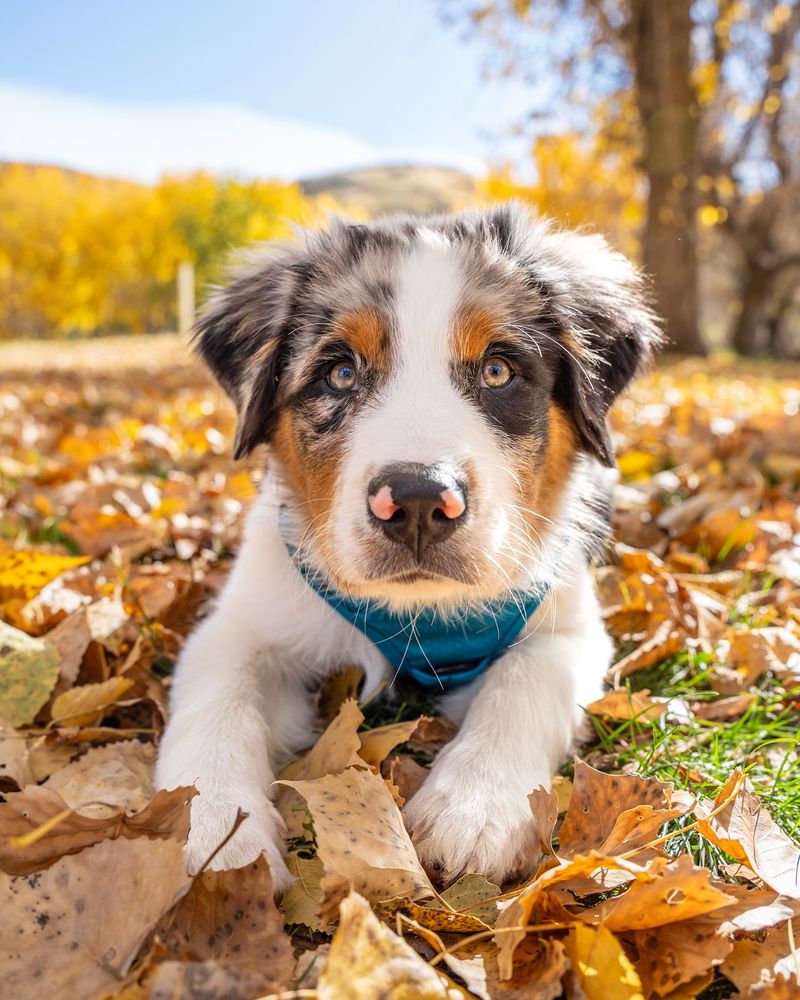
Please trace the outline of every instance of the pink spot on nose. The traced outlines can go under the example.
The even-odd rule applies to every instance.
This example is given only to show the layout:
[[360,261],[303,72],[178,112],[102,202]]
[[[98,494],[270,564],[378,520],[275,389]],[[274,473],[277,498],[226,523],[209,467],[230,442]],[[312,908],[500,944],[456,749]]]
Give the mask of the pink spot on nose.
[[464,499],[460,494],[449,489],[444,489],[440,495],[443,502],[441,509],[449,519],[454,519],[463,514],[466,509]]
[[380,488],[376,494],[369,496],[368,501],[370,509],[374,516],[380,520],[384,521],[388,521],[399,508],[393,501],[391,489],[389,485],[385,485]]

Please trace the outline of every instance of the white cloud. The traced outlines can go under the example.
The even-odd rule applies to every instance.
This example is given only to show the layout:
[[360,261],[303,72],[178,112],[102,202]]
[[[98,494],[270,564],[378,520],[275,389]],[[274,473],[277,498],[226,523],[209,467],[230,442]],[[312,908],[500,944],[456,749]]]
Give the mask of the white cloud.
[[97,100],[9,83],[0,83],[0,159],[59,165],[96,174],[151,182],[164,172],[186,172],[200,169],[249,177],[297,179],[360,166],[405,162],[455,166],[478,175],[483,167],[476,158],[450,150],[420,147],[378,148],[349,133],[264,115],[233,104],[193,102],[130,102]]

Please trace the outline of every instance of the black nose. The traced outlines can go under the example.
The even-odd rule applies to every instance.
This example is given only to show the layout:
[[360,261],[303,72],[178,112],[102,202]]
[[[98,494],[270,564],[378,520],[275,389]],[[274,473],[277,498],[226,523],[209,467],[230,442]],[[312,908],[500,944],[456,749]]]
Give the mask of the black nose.
[[438,469],[410,463],[405,463],[387,467],[370,482],[368,490],[368,506],[371,519],[394,541],[406,545],[419,562],[429,546],[446,538],[463,522],[466,511],[466,491],[462,482]]

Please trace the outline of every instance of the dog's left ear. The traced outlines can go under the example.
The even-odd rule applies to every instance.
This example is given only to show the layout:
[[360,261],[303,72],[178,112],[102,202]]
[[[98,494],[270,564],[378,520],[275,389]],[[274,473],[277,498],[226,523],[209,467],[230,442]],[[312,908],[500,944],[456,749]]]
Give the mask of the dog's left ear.
[[572,419],[582,448],[608,466],[614,466],[614,452],[606,421],[607,414],[613,402],[662,341],[658,318],[649,307],[644,278],[626,257],[614,251],[601,236],[552,230],[540,233],[529,259],[530,271],[541,284],[546,300],[545,311],[553,337],[558,340],[560,359],[555,391],[557,401]]
[[233,455],[238,459],[246,456],[258,445],[269,441],[274,433],[278,417],[279,378],[287,356],[287,347],[298,299],[307,278],[309,265],[298,249],[286,248],[254,260],[233,274],[233,281],[212,295],[196,326],[195,347],[237,407],[238,418]]

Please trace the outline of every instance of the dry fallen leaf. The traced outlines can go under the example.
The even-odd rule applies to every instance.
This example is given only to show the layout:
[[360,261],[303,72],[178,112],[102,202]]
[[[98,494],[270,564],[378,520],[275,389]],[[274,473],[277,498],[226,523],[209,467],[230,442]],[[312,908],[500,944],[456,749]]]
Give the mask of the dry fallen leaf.
[[568,857],[594,850],[608,854],[640,848],[655,838],[665,822],[687,813],[692,805],[691,797],[673,791],[672,785],[653,778],[646,779],[635,775],[605,774],[576,759],[572,794],[564,821],[559,834],[559,856]]
[[0,621],[0,718],[9,719],[14,726],[21,726],[32,722],[39,711],[47,701],[59,677],[59,656],[57,651],[44,640],[32,638],[23,632]]
[[658,702],[649,697],[650,692],[647,688],[640,691],[630,691],[623,689],[617,689],[606,693],[602,698],[586,706],[586,712],[616,720],[636,719],[642,721],[652,721],[659,718],[666,712],[668,706],[663,702]]
[[101,682],[79,686],[66,691],[55,699],[51,707],[52,720],[62,725],[91,725],[102,719],[107,709],[122,698],[125,693],[133,686],[133,681],[125,677],[113,677]]
[[[713,805],[706,801],[699,802],[695,809],[701,833],[727,853],[750,868],[768,885],[777,892],[793,899],[800,899],[800,849],[776,824],[746,778],[742,782],[741,775],[734,773],[718,794]],[[729,799],[728,805],[714,815],[710,814]]]
[[0,605],[14,598],[26,600],[36,595],[50,582],[68,570],[84,564],[90,560],[84,556],[66,556],[31,550],[9,550],[0,552]]
[[[254,995],[289,988],[294,961],[290,940],[283,928],[283,919],[275,904],[272,883],[266,859],[262,856],[259,860],[240,869],[202,873],[194,881],[188,894],[183,897],[169,917],[167,929],[162,933],[170,957],[189,963],[212,961],[246,979],[248,992],[242,995],[245,1000]],[[221,1000],[233,1000],[233,993],[211,994],[205,992],[206,997],[217,996]]]
[[108,840],[71,857],[64,858],[47,871],[34,875],[11,877],[0,875],[3,919],[0,923],[0,956],[5,990],[13,997],[40,996],[43,990],[55,996],[75,996],[85,1000],[100,1000],[123,985],[141,947],[163,914],[187,892],[192,882],[183,870],[183,847],[172,839],[153,840],[144,837],[120,842]]
[[462,1000],[468,995],[427,964],[400,938],[377,920],[366,901],[354,891],[341,901],[339,927],[332,942],[327,962],[320,975],[317,987],[318,1000],[342,1000],[346,997],[356,997],[360,1000]]
[[[143,835],[150,837],[173,837],[185,842],[189,824],[189,803],[196,791],[191,787],[157,791],[145,808],[129,816],[121,806],[104,807],[101,815],[86,815],[70,807],[61,795],[47,787],[27,786],[23,791],[8,794],[6,803],[0,804],[0,871],[12,874],[26,874],[38,871],[50,865],[65,854],[73,854],[104,839],[133,838]],[[86,811],[97,812],[93,806]]]
[[582,990],[588,1000],[645,1000],[640,979],[618,939],[606,927],[592,928],[578,925],[573,927],[566,940],[566,948],[572,969],[576,974]]
[[383,780],[372,771],[350,768],[340,773],[311,780],[285,781],[280,782],[299,792],[306,801],[313,816],[319,856],[325,868],[322,886],[325,898],[321,915],[325,919],[346,888],[351,886],[372,902],[400,896],[415,900],[436,895],[418,859],[398,809]]

